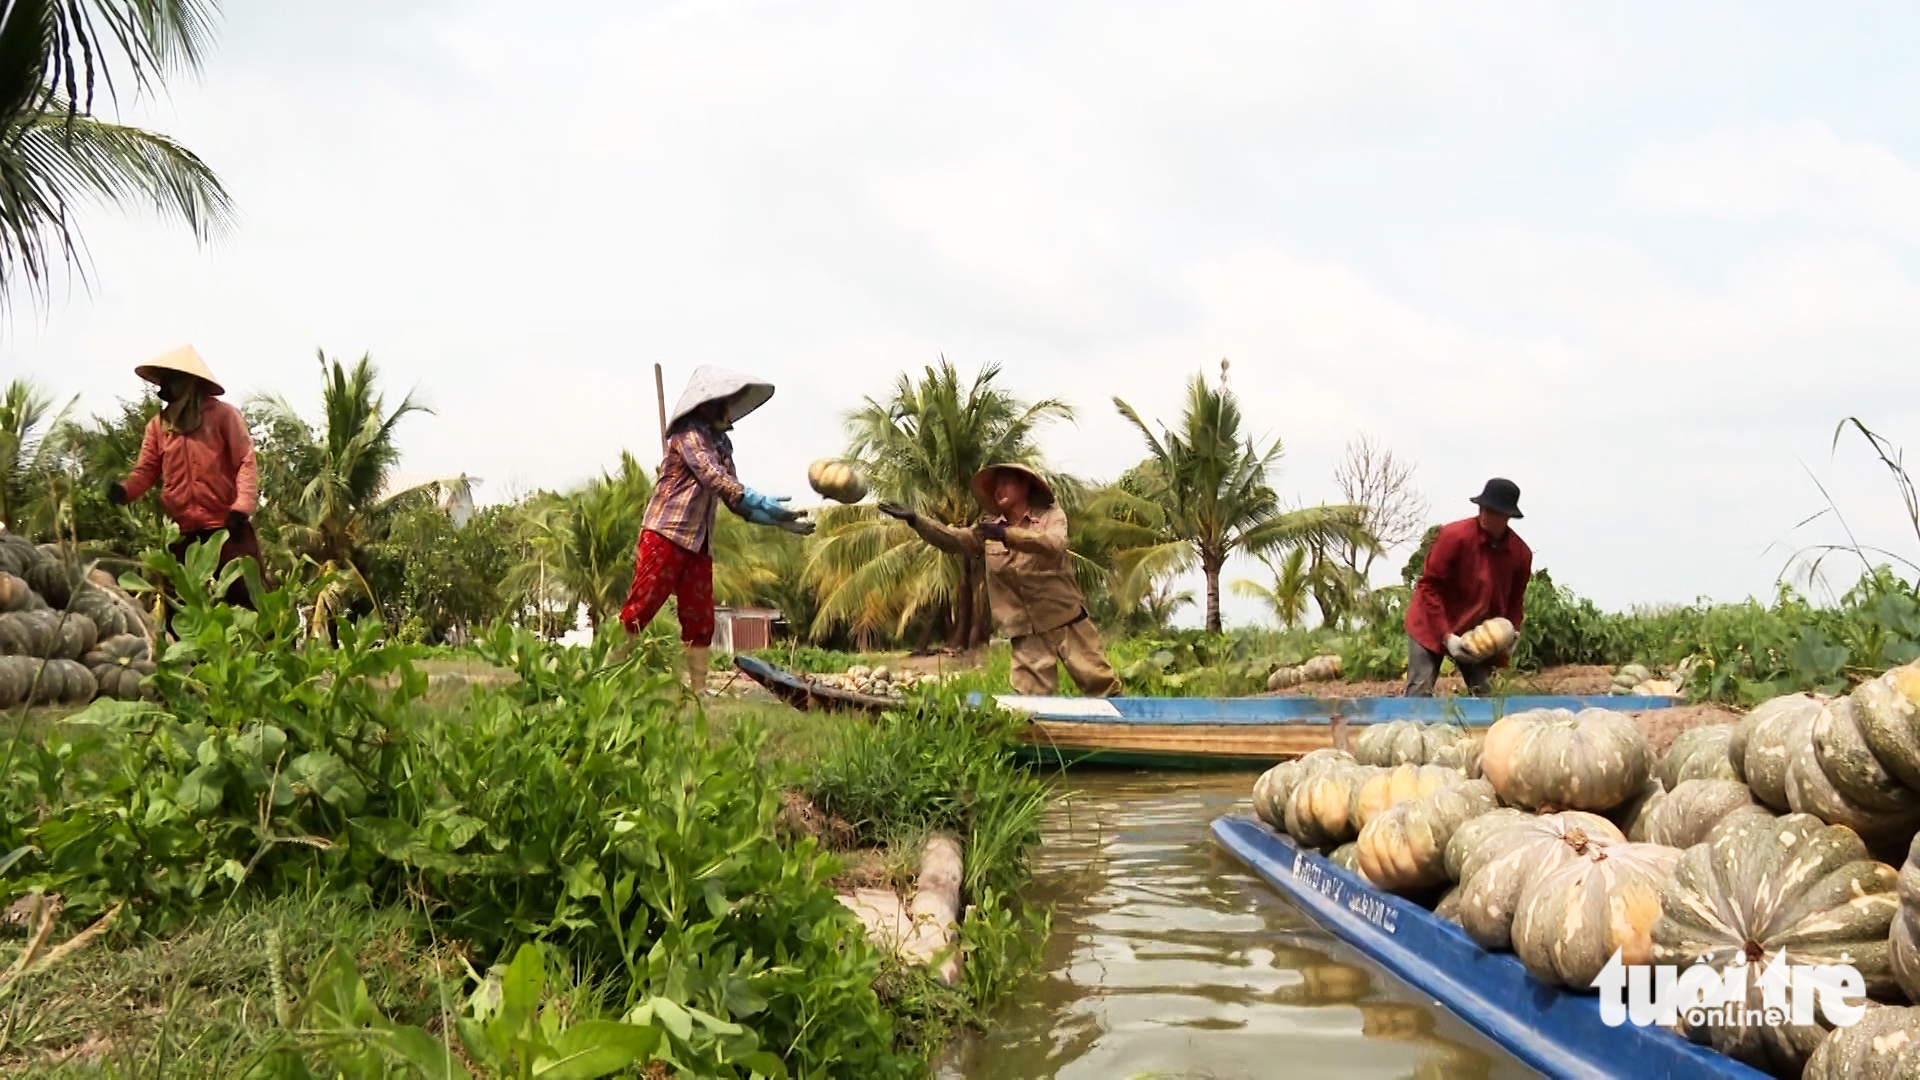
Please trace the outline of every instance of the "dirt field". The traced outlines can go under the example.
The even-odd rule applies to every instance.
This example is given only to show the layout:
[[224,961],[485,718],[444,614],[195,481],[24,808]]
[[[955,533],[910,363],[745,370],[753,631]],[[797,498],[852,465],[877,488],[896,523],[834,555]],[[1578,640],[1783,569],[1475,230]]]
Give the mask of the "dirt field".
[[[1555,667],[1533,674],[1510,676],[1496,675],[1496,688],[1510,694],[1599,695],[1609,693],[1612,684],[1613,668],[1587,665]],[[1260,696],[1305,696],[1343,698],[1400,696],[1404,691],[1404,679],[1387,681],[1331,682],[1307,684]],[[1435,693],[1441,696],[1465,694],[1465,684],[1457,674],[1440,678]]]

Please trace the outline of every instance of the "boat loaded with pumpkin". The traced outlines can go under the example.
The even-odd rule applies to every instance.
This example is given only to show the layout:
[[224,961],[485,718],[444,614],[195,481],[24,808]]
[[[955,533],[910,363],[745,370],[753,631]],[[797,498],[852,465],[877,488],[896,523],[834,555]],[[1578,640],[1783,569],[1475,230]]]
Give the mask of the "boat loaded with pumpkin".
[[1819,1011],[1810,1025],[1764,1013],[1761,981],[1747,979],[1752,1011],[1737,1022],[1694,1027],[1681,1015],[1676,1033],[1777,1077],[1920,1077],[1920,947],[1920,666],[1919,662],[1894,669],[1842,696],[1791,695],[1764,702],[1735,724],[1688,730],[1660,757],[1627,716],[1607,711],[1533,710],[1504,717],[1477,740],[1447,725],[1384,724],[1356,740],[1353,753],[1323,750],[1269,770],[1254,783],[1253,811],[1268,827],[1354,871],[1374,888],[1420,902],[1490,952],[1509,952],[1541,983],[1584,994],[1617,950],[1625,964],[1763,966],[1783,954],[1788,965],[1851,964],[1863,977],[1870,1011],[1857,1027],[1835,1031]]
[[78,705],[100,696],[131,701],[142,697],[144,678],[152,673],[152,626],[144,612],[103,573],[86,574],[52,546],[36,546],[16,536],[0,532],[0,709],[21,705]]

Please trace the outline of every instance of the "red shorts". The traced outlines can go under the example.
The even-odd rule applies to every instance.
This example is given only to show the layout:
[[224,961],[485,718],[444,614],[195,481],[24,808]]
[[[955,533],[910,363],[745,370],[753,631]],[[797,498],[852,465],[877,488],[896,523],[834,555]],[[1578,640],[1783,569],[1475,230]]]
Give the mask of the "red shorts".
[[642,530],[637,546],[635,573],[631,588],[619,618],[629,634],[636,634],[653,620],[670,595],[676,597],[682,640],[688,647],[708,648],[715,633],[715,608],[712,585],[712,554],[689,552],[650,530]]

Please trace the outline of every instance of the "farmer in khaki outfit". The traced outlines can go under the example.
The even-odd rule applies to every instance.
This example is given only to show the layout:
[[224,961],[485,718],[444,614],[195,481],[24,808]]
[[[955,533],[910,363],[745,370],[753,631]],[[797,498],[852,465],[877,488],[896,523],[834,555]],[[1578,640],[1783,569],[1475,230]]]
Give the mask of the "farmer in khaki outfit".
[[929,520],[898,504],[881,502],[879,510],[910,525],[931,546],[966,557],[985,557],[989,600],[999,628],[1012,642],[1011,684],[1017,694],[1048,695],[1057,691],[1057,662],[1064,663],[1075,684],[1088,696],[1115,696],[1120,690],[1073,574],[1067,545],[1068,523],[1046,482],[1032,470],[1012,463],[986,467],[973,478],[972,489],[981,507],[991,515],[970,529],[957,529]]

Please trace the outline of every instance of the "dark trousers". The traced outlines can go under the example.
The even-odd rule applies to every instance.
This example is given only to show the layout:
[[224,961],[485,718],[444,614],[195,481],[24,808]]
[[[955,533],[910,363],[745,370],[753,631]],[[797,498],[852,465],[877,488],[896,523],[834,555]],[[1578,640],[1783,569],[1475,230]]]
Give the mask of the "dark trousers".
[[[1432,697],[1444,654],[1429,650],[1409,636],[1408,641],[1408,671],[1405,695],[1409,697]],[[1489,691],[1492,666],[1488,664],[1462,663],[1456,659],[1455,663],[1467,685],[1469,693],[1480,694]]]

